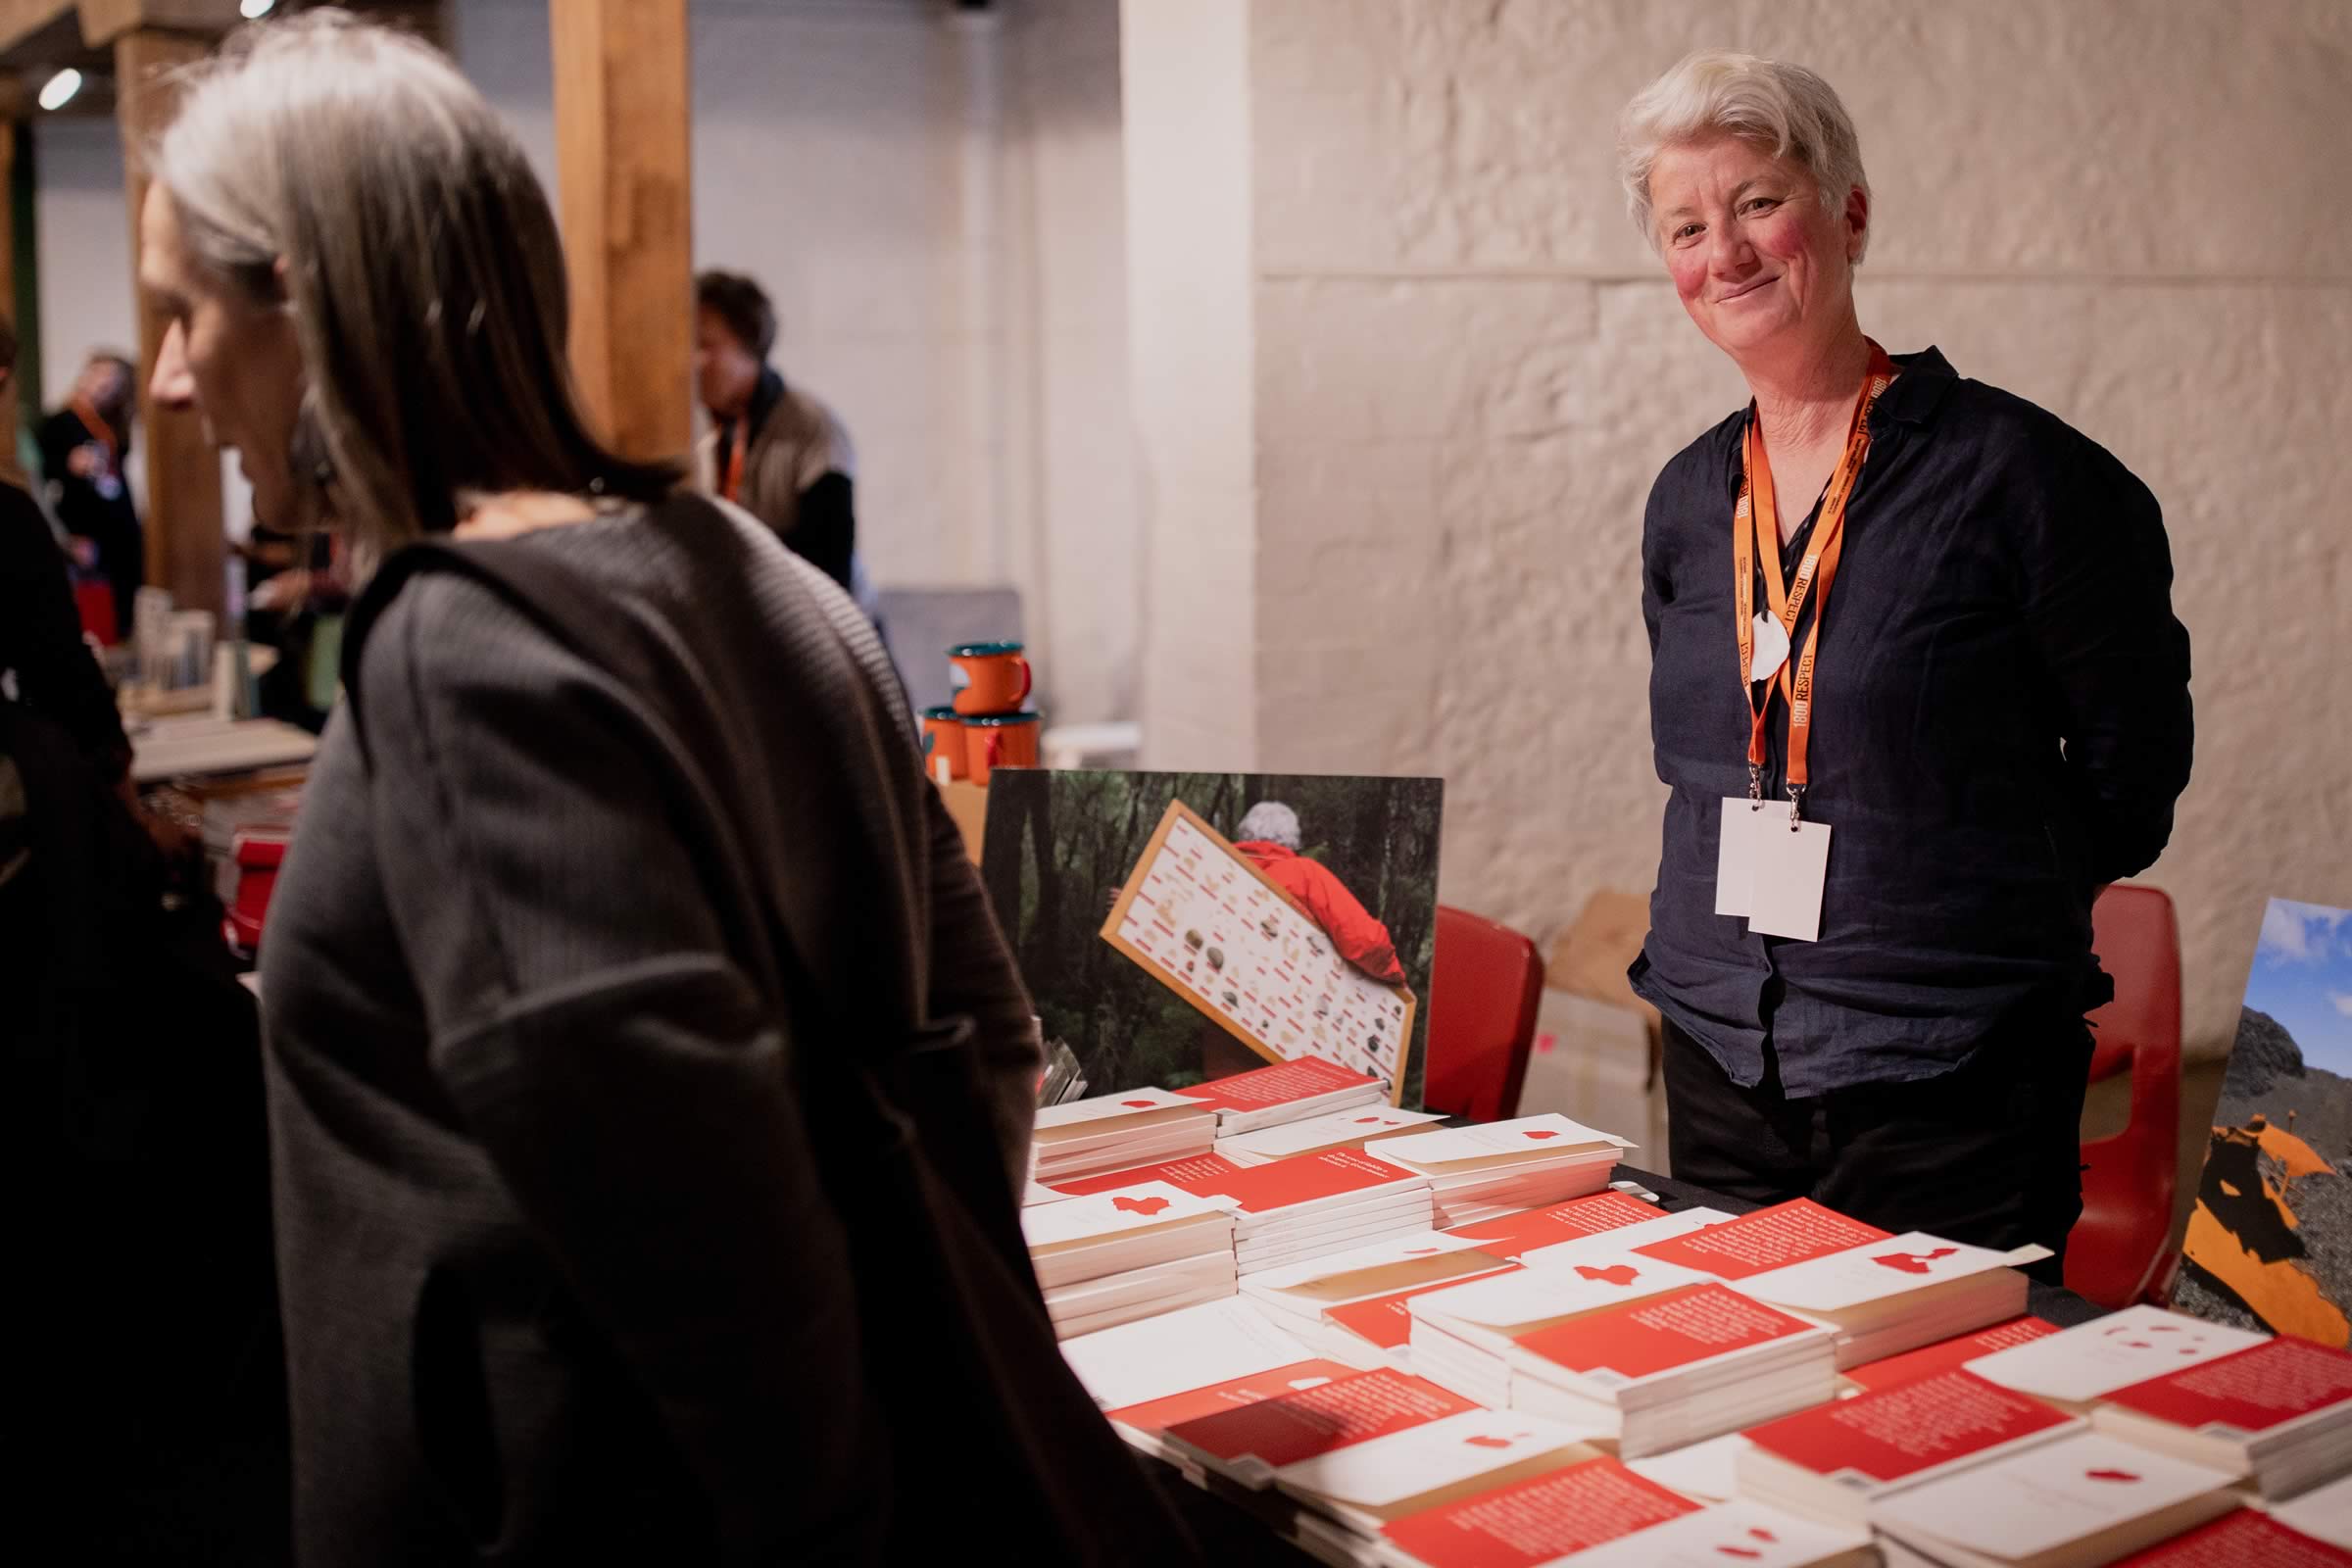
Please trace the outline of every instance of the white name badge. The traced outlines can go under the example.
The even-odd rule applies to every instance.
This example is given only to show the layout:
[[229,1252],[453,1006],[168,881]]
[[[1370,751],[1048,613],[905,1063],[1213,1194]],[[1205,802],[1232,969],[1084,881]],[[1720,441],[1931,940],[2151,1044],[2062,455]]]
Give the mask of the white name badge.
[[1753,681],[1760,682],[1771,679],[1787,661],[1790,650],[1789,640],[1779,619],[1769,612],[1758,612],[1754,618],[1754,633],[1750,674]]
[[1792,832],[1785,804],[1754,814],[1769,825],[1750,836],[1751,887],[1746,913],[1751,933],[1809,941],[1818,940],[1831,834],[1829,824],[1799,820]]
[[1722,798],[1715,913],[1722,915],[1745,916],[1750,912],[1756,853],[1754,839],[1760,828],[1777,823],[1785,832],[1787,817],[1785,808],[1776,812],[1769,802],[1760,807],[1746,797]]

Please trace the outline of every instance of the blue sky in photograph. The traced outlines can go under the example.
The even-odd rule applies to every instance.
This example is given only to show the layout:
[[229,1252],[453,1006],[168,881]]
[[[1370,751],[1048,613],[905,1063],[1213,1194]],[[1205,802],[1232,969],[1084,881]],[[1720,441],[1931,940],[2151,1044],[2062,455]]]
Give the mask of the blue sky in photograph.
[[2294,1036],[2307,1064],[2352,1079],[2352,911],[2274,898],[2267,908],[2245,997],[2246,1005],[2271,1015]]

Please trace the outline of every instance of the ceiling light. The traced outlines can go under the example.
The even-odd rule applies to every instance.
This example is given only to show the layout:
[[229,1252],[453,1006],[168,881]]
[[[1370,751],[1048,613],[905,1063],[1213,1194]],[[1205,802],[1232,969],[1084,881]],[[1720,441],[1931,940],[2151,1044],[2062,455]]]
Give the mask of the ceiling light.
[[245,20],[258,20],[268,15],[274,7],[276,0],[240,0],[239,12]]
[[78,70],[68,68],[53,74],[40,89],[37,101],[41,110],[53,112],[62,108],[78,93],[83,83],[83,75]]

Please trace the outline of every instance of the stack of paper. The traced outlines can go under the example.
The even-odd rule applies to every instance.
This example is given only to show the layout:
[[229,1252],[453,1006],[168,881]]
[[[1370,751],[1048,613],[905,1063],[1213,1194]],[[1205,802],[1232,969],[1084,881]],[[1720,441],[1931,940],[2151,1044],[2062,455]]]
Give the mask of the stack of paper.
[[1930,1378],[1807,1410],[1749,1430],[1735,1462],[1740,1493],[1751,1498],[1816,1519],[1858,1527],[1867,1525],[1870,1505],[1907,1486],[1923,1484],[2083,1429],[2082,1419],[1955,1369]]
[[1031,1179],[1051,1188],[1088,1174],[1120,1169],[1209,1151],[1214,1141],[1217,1112],[1193,1100],[1159,1089],[1142,1089],[1077,1101],[1037,1110],[1031,1159]]
[[1069,1338],[1236,1293],[1232,1216],[1216,1203],[1161,1183],[1145,1183],[1111,1193],[1024,1207],[1021,1221],[1032,1260],[1058,1336]]
[[1507,1355],[1513,1407],[1574,1421],[1601,1419],[1615,1428],[1620,1455],[1633,1458],[1659,1452],[1829,1400],[1836,1389],[1835,1345],[1829,1332],[1712,1283],[1641,1298],[1515,1336]]
[[1383,1527],[1384,1557],[1403,1568],[1489,1568],[1493,1564],[1547,1563],[1700,1511],[1698,1506],[1632,1472],[1614,1458],[1599,1457],[1398,1520]]
[[2265,1343],[2269,1336],[2193,1319],[2151,1306],[2135,1306],[1966,1362],[1967,1369],[1994,1383],[2084,1414],[2092,1402],[2125,1388]]
[[2240,1508],[2161,1544],[2119,1560],[2114,1568],[2237,1568],[2241,1565],[2259,1565],[2263,1568],[2352,1568],[2352,1553],[2293,1528],[2279,1518],[2249,1508]]
[[1441,1225],[1449,1228],[1498,1218],[1516,1211],[1600,1191],[1608,1185],[1621,1152],[1632,1145],[1554,1113],[1385,1140],[1381,1154],[1431,1178]]
[[[1531,1267],[1551,1267],[1591,1261],[1597,1257],[1620,1259],[1631,1250],[1731,1222],[1736,1217],[1722,1210],[1702,1206],[1651,1217],[1595,1234],[1552,1242],[1538,1236],[1529,1238],[1540,1243],[1515,1251],[1504,1241],[1480,1241],[1483,1250],[1514,1255]],[[1478,1239],[1494,1227],[1516,1227],[1518,1219],[1503,1219],[1484,1225],[1460,1227],[1446,1233]],[[1622,1194],[1610,1193],[1578,1201],[1616,1200],[1638,1202]]]
[[1272,1487],[1361,1536],[1375,1537],[1391,1522],[1595,1456],[1584,1444],[1592,1431],[1518,1413],[1485,1410],[1422,1379],[1385,1368],[1167,1427],[1164,1442],[1202,1469],[1250,1490]]
[[[1284,1385],[1326,1378],[1329,1365],[1249,1304],[1230,1297],[1061,1342],[1062,1357],[1122,1435],[1147,1451],[1157,1451],[1159,1431],[1168,1423],[1244,1401],[1217,1396],[1217,1391],[1262,1379]],[[1196,1395],[1208,1398],[1202,1407],[1169,1415],[1164,1407]]]
[[1240,1272],[1245,1276],[1373,1244],[1384,1238],[1430,1229],[1432,1216],[1428,1179],[1360,1151],[1347,1150],[1289,1158],[1242,1170],[1218,1183],[1208,1200],[1233,1211],[1235,1251]]
[[1407,1301],[1409,1354],[1415,1371],[1481,1402],[1503,1408],[1514,1403],[1510,1352],[1520,1336],[1633,1300],[1707,1280],[1689,1269],[1624,1253],[1594,1255],[1549,1268],[1524,1267],[1518,1272],[1418,1296]]
[[1392,1237],[1369,1246],[1253,1274],[1241,1282],[1241,1290],[1285,1329],[1324,1352],[1370,1367],[1386,1363],[1409,1370],[1404,1354],[1411,1321],[1405,1305],[1413,1297],[1518,1268],[1462,1241],[1427,1230]]
[[2287,1498],[2352,1469],[2352,1354],[2305,1340],[2283,1337],[2110,1393],[2092,1417],[2095,1424],[2119,1437],[2237,1476],[2251,1476],[2265,1498]]
[[1889,1388],[1959,1368],[1970,1360],[2059,1332],[2058,1326],[2035,1316],[2021,1316],[1972,1334],[1963,1335],[1912,1351],[1841,1369],[1841,1383],[1849,1392]]
[[2327,1543],[2340,1549],[2352,1551],[2352,1476],[2313,1490],[2289,1501],[2276,1505],[2272,1511],[2277,1518],[2304,1535]]
[[1350,1107],[1386,1104],[1391,1087],[1386,1081],[1362,1074],[1321,1057],[1309,1055],[1207,1082],[1179,1092],[1187,1098],[1217,1110],[1219,1136],[1235,1135],[1310,1118]]
[[1233,1136],[1220,1134],[1215,1146],[1217,1152],[1242,1165],[1260,1164],[1274,1159],[1355,1147],[1422,1131],[1430,1124],[1444,1119],[1443,1113],[1404,1110],[1383,1105],[1354,1107]]
[[1193,1154],[1174,1159],[1105,1171],[1058,1182],[1050,1189],[1058,1196],[1088,1196],[1146,1181],[1160,1181],[1201,1197],[1244,1167],[1216,1152]]
[[1898,1490],[1870,1505],[1871,1521],[1884,1537],[1889,1568],[1990,1568],[2031,1564],[2034,1568],[2093,1568],[2180,1535],[2236,1507],[2227,1474],[2141,1449],[2098,1432],[2078,1432],[1930,1482]]
[[1552,1205],[1527,1208],[1502,1217],[1450,1227],[1448,1233],[1474,1242],[1484,1250],[1514,1258],[1539,1249],[1577,1241],[1668,1217],[1659,1208],[1624,1193],[1606,1190]]

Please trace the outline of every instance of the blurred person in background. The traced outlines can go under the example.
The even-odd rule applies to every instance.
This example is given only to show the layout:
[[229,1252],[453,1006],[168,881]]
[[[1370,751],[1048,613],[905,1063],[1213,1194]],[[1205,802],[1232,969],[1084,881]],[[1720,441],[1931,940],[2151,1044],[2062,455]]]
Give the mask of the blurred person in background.
[[54,510],[76,564],[101,576],[113,590],[120,636],[129,636],[136,594],[144,579],[144,537],[126,475],[135,404],[136,368],[124,355],[100,351],[89,356],[67,402],[41,421],[36,434],[43,475]]

